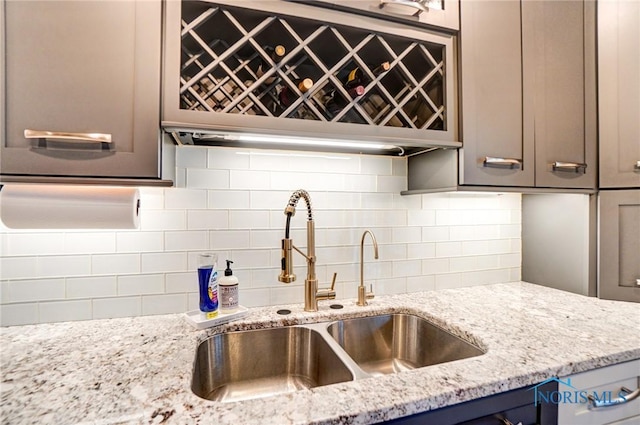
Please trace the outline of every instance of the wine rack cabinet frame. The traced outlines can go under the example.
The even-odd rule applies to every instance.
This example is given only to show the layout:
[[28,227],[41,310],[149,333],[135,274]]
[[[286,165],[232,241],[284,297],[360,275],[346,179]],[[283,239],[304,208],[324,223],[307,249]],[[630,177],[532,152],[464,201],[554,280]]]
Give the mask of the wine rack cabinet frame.
[[[306,5],[281,1],[255,1],[248,10],[245,1],[214,1],[166,2],[163,114],[163,127],[172,128],[259,133],[385,142],[407,147],[459,147],[458,137],[456,52],[453,36],[333,10],[325,10]],[[364,94],[352,99],[338,74],[356,66],[364,73]],[[286,54],[277,64],[266,49],[272,42],[286,46]],[[315,84],[304,94],[298,89],[296,81],[311,76]],[[340,107],[329,110],[326,103],[330,93],[340,101]],[[279,101],[278,92],[285,88],[293,100],[288,104]],[[389,62],[389,70],[376,75],[372,69],[383,61]],[[256,71],[259,62],[265,66],[262,75]]]

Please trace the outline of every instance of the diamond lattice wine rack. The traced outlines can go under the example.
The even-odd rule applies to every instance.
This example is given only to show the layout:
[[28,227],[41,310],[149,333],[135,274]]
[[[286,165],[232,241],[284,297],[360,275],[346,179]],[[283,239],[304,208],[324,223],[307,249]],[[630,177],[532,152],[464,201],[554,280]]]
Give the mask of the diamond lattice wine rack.
[[413,40],[401,36],[377,33],[363,29],[237,7],[203,2],[183,2],[182,9],[180,98],[180,109],[220,113],[249,115],[418,129],[445,130],[447,126],[447,112],[445,100],[445,58],[443,45]]

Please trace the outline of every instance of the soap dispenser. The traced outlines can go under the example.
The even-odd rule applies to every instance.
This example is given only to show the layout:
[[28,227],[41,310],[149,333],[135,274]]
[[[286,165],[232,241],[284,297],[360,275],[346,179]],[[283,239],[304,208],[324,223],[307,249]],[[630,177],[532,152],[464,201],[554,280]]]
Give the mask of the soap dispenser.
[[220,313],[227,314],[235,312],[238,308],[239,303],[238,302],[238,281],[237,277],[233,276],[233,273],[231,269],[231,264],[234,262],[230,260],[226,260],[227,266],[224,272],[224,276],[218,282],[220,294]]

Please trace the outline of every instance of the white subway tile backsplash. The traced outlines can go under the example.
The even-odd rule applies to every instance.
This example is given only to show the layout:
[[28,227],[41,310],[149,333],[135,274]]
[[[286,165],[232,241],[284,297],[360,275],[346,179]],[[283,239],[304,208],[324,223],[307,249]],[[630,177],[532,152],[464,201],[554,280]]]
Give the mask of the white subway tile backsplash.
[[154,232],[147,231],[143,232],[120,232],[116,234],[116,251],[120,253],[159,252],[164,250],[164,232],[158,231]]
[[[229,229],[268,229],[270,226],[270,212],[265,210],[253,210],[249,211],[236,211],[231,213],[229,217]],[[284,218],[284,214],[282,214],[282,218]]]
[[378,191],[383,192],[399,192],[407,190],[407,181],[406,177],[402,176],[377,176],[377,187]]
[[[322,287],[329,285],[333,272],[338,272],[337,287],[338,299],[356,299],[359,280],[360,240],[366,228],[376,233],[381,258],[374,260],[371,240],[365,240],[365,283],[373,283],[376,295],[429,290],[519,280],[521,275],[521,198],[520,194],[468,193],[439,193],[401,197],[400,191],[406,189],[407,159],[397,157],[223,148],[181,147],[177,149],[176,188],[141,188],[141,225],[139,230],[99,231],[69,230],[65,231],[11,230],[0,226],[0,322],[2,326],[53,321],[135,316],[145,314],[179,313],[198,308],[197,260],[199,252],[217,252],[219,273],[223,272],[225,259],[234,260],[234,274],[239,278],[241,304],[249,307],[303,302],[306,267],[304,259],[295,253],[294,270],[299,279],[288,286],[277,281],[286,219],[283,211],[294,189],[306,189],[311,195],[316,232],[317,275]],[[291,224],[291,237],[300,249],[306,251],[306,202],[300,201]]]
[[408,218],[407,222],[409,226],[432,226],[436,224],[436,211],[432,210],[408,210]]
[[0,258],[0,279],[14,279],[36,277],[37,257],[6,257]]
[[175,230],[182,230],[186,229],[186,212],[183,210],[140,210],[140,229],[146,231]]
[[251,246],[250,239],[251,241],[251,231],[247,230],[216,230],[209,233],[209,248],[213,250],[234,249],[243,249]]
[[68,301],[44,302],[39,304],[39,312],[40,322],[47,323],[81,320],[88,320],[92,318],[92,300],[78,300],[76,301]]
[[37,303],[21,303],[19,304],[0,304],[0,326],[15,326],[20,325],[35,324],[39,322],[39,311]]
[[[360,173],[364,175],[389,176],[393,175],[393,160],[391,157],[375,156],[363,156],[360,160]],[[395,175],[397,176],[404,177],[406,181],[406,175]]]
[[63,277],[55,279],[47,279],[19,280],[6,282],[2,282],[2,290],[1,297],[2,303],[10,303],[55,300],[65,300],[65,286]]
[[422,260],[422,275],[436,275],[448,273],[450,272],[450,258],[435,258],[433,259],[428,259]]
[[[271,190],[259,191],[254,190],[250,192],[250,204],[252,209],[276,209],[283,212],[290,195],[290,192],[284,191],[269,191]],[[318,204],[314,202],[314,206]],[[314,196],[314,201],[317,200]]]
[[169,273],[165,275],[165,293],[198,293],[198,281],[197,272],[193,271],[177,273]]
[[117,286],[118,295],[125,296],[137,295],[160,294],[164,293],[165,286],[164,275],[160,274],[154,274],[152,275],[138,275],[120,276],[118,277]]
[[450,234],[450,226],[442,226],[438,227],[422,227],[422,242],[439,242],[448,241],[451,239]]
[[203,250],[208,248],[209,244],[209,236],[207,231],[181,231],[177,232],[165,232],[165,251],[180,251]]
[[176,148],[176,167],[181,168],[200,168],[202,169],[207,167],[207,154],[208,150],[206,147],[184,146]]
[[187,298],[186,294],[167,294],[163,295],[148,295],[142,297],[142,315],[154,315],[161,314],[182,313],[187,311]]
[[139,273],[141,270],[141,265],[140,254],[134,253],[129,254],[96,255],[91,257],[91,266],[92,272],[89,274],[98,275],[113,275],[135,273]]
[[427,242],[428,243],[413,243],[407,244],[407,258],[412,259],[417,259],[434,258],[436,255],[436,244]]
[[393,277],[400,277],[417,276],[421,275],[422,265],[421,260],[403,260],[401,261],[394,261],[392,266],[393,268]]
[[117,296],[117,280],[116,276],[103,276],[99,277],[90,277],[68,278],[66,280],[66,298],[72,299],[75,298],[91,298],[112,297]]
[[122,297],[114,298],[96,299],[92,301],[93,313],[93,319],[102,319],[124,317],[131,317],[140,316],[142,313],[142,302],[141,297],[137,296],[133,297]]
[[207,194],[207,207],[210,209],[250,209],[250,191],[243,190],[233,191],[209,190]]
[[195,169],[186,169],[186,187],[192,189],[230,189],[230,170]]
[[239,295],[240,305],[247,307],[257,307],[270,305],[270,289],[239,289]]
[[165,190],[165,209],[178,209],[182,210],[189,209],[207,209],[207,202],[206,191],[194,189],[190,189],[175,188]]
[[87,255],[71,256],[46,256],[38,257],[36,272],[36,276],[41,277],[54,277],[77,276],[87,275],[91,274],[92,265],[91,256]]
[[237,149],[225,148],[221,148],[219,149],[206,149],[208,160],[207,166],[209,169],[230,170],[238,170],[236,169],[244,170],[249,169],[250,159],[248,155],[238,154]]
[[229,228],[229,212],[225,210],[189,210],[187,213],[187,228],[190,230],[204,230],[225,229]]
[[145,253],[141,254],[141,273],[170,272],[183,271],[187,270],[187,254],[184,252],[177,252],[173,253],[169,252],[163,253]]
[[91,254],[112,253],[116,252],[116,237],[115,233],[93,232],[81,233],[68,233],[64,235],[64,253],[69,254]]
[[436,242],[436,257],[453,257],[462,255],[462,243],[458,242]]
[[271,183],[271,175],[269,172],[248,170],[230,170],[230,189],[237,190],[266,190],[270,189]]
[[59,254],[63,252],[63,248],[64,233],[17,233],[15,234],[4,234],[2,240],[3,244],[2,249],[2,256],[10,256]]

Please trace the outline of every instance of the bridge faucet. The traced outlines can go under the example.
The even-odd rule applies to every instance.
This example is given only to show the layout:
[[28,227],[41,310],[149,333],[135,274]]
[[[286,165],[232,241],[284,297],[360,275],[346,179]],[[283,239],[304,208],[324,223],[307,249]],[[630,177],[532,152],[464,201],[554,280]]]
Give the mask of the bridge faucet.
[[[334,273],[331,287],[327,288],[319,289],[315,269],[316,256],[315,255],[315,227],[312,213],[311,200],[309,194],[304,190],[300,189],[293,192],[285,209],[286,220],[285,237],[282,241],[281,271],[278,277],[279,282],[290,283],[296,280],[296,276],[293,272],[293,248],[307,260],[307,276],[305,280],[305,303],[304,310],[313,312],[318,311],[318,300],[324,300],[335,299],[336,293],[334,289],[337,273]],[[290,224],[291,218],[295,213],[297,204],[300,198],[304,199],[307,207],[307,254],[304,253],[294,245],[290,235]]]
[[378,260],[378,245],[374,234],[370,230],[366,230],[363,234],[361,239],[360,250],[360,284],[358,288],[358,297],[357,306],[364,306],[368,305],[366,299],[373,299],[374,295],[372,290],[367,292],[364,285],[364,263],[363,259],[364,253],[364,243],[366,235],[369,234],[373,242],[374,250],[374,258]]

